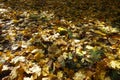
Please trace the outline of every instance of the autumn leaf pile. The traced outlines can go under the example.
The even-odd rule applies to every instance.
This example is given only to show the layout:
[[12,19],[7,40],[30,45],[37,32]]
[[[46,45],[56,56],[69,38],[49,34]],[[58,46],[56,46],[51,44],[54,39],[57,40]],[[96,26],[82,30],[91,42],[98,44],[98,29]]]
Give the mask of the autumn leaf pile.
[[[7,2],[5,7],[5,4],[1,3],[0,6],[0,80],[116,80],[120,79],[120,29],[118,21],[116,21],[120,17],[114,18],[107,18],[111,20],[107,22],[104,17],[100,18],[93,16],[88,17],[85,13],[87,10],[90,11],[93,10],[92,6],[90,10],[88,9],[81,13],[83,15],[75,16],[71,16],[79,14],[79,9],[71,11],[70,6],[75,4],[76,3],[71,1],[73,0],[67,1],[70,5],[64,7],[64,9],[60,7],[58,9],[58,5],[64,4],[63,2],[57,2],[51,5],[52,1],[47,1],[42,5],[38,5],[42,7],[38,11],[38,6],[36,11],[32,5],[32,9],[28,9],[24,10],[23,8],[25,6],[17,6],[16,10],[13,6],[12,1],[8,4],[12,4],[9,8]],[[116,27],[109,23],[111,21],[115,21],[114,25],[118,25]],[[78,4],[74,6],[76,7],[82,8]],[[70,13],[66,13],[66,8]],[[18,7],[22,8],[23,10],[18,9]],[[119,12],[119,9],[113,9],[116,10]],[[94,12],[90,12],[91,15]],[[14,5],[19,5],[18,3]],[[103,13],[101,16],[105,15]],[[108,11],[107,15],[110,12]],[[114,14],[117,16],[117,13]],[[14,1],[18,2],[15,0],[12,0]],[[50,8],[54,8],[53,10]],[[75,17],[77,17],[76,19],[75,21]],[[78,1],[80,0],[75,0]],[[97,14],[100,12],[96,13]]]

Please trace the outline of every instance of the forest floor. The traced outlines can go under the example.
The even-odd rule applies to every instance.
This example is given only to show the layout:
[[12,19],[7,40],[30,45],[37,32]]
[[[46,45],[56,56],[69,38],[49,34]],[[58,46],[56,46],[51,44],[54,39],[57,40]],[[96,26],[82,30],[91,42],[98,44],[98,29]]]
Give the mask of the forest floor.
[[9,1],[0,0],[0,80],[119,80],[120,78],[120,15],[119,17],[120,11],[120,0],[41,0],[41,2],[37,2],[29,0],[12,0],[14,1],[8,0]]

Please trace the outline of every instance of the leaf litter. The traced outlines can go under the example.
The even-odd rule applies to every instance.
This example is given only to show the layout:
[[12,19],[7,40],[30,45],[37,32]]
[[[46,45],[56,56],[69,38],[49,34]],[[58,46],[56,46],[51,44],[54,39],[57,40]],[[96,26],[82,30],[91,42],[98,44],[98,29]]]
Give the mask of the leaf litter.
[[[0,65],[0,79],[5,80],[93,80],[91,79],[98,80],[118,80],[120,75],[119,73],[120,67],[120,27],[113,27],[109,22],[105,21],[100,18],[94,18],[100,14],[100,16],[107,15],[104,13],[102,14],[100,12],[94,13],[95,5],[90,8],[82,5],[86,3],[83,0],[80,7],[77,3],[78,2],[79,4],[79,0],[75,2],[70,0],[65,2],[64,1],[54,3],[54,1],[50,1],[46,0],[45,4],[41,6],[44,9],[38,10],[34,9],[34,6],[32,6],[33,9],[29,8],[25,11],[19,10],[26,6],[18,6],[22,1],[18,1],[14,0],[11,4],[9,1],[5,4],[11,6],[9,8],[3,7],[5,5],[0,5],[0,18],[1,16],[0,23]],[[14,10],[13,6],[9,5],[12,4],[16,1],[18,10]],[[77,9],[81,8],[86,12],[74,10],[74,7],[79,8]],[[91,14],[91,18],[85,15],[87,10],[90,11],[87,13]],[[55,10],[47,10],[47,6],[50,9],[52,6]],[[104,5],[99,3],[100,9],[104,11],[100,5]],[[76,15],[81,12],[82,17]],[[114,11],[115,10],[119,12],[119,10],[112,7]],[[112,21],[115,19],[108,18]],[[96,14],[94,16],[90,13]],[[76,16],[80,18],[79,21]],[[30,6],[33,3],[29,3]],[[55,5],[51,5],[52,2]],[[73,8],[72,12],[70,8]],[[71,16],[75,14],[75,17]],[[24,5],[26,3],[23,1]],[[58,6],[60,4],[61,8]],[[116,15],[116,13],[112,13]]]

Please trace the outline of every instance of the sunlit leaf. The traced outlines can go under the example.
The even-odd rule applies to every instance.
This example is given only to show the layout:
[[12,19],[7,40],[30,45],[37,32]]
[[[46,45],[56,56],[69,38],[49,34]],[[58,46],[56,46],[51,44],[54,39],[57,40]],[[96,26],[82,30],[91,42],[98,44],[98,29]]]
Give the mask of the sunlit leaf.
[[19,62],[25,62],[25,57],[23,56],[17,56],[11,60],[12,61],[10,62],[15,64]]
[[59,78],[62,78],[63,76],[63,74],[60,70],[57,74],[58,79]]
[[112,60],[109,65],[111,67],[114,69],[120,69],[120,61],[118,60]]

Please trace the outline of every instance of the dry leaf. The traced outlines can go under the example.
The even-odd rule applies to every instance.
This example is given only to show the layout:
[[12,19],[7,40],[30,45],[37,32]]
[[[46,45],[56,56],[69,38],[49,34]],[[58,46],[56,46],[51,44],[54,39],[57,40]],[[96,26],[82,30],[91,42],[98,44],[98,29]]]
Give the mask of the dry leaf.
[[16,64],[18,62],[25,62],[25,57],[23,56],[17,56],[13,58],[10,62]]

